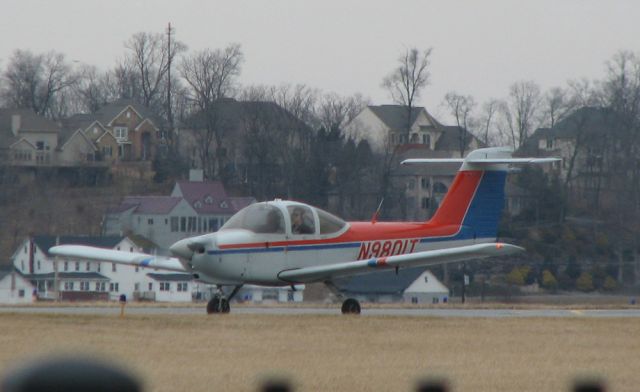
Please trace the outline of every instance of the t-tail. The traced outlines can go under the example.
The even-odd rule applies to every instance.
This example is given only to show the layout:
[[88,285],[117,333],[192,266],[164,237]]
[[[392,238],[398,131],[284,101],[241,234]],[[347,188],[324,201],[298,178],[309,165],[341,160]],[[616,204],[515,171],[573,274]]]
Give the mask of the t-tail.
[[461,166],[450,188],[433,216],[427,223],[434,226],[445,227],[458,227],[456,238],[461,239],[488,240],[493,241],[497,238],[498,224],[500,220],[505,202],[505,187],[506,177],[511,165],[552,162],[560,160],[559,158],[513,158],[511,149],[502,147],[475,149],[464,158],[440,159],[407,159],[401,164],[422,164],[451,162],[460,162]]

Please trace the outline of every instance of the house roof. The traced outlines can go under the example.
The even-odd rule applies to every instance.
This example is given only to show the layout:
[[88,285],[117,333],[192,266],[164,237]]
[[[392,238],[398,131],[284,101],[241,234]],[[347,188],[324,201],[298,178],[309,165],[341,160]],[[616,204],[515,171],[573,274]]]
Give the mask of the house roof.
[[449,289],[436,278],[430,271],[426,270],[413,282],[405,289],[404,293],[442,293],[449,294]]
[[58,237],[59,238],[59,245],[70,244],[84,245],[112,249],[125,238],[121,236],[58,236],[39,235],[33,237],[34,243],[49,256],[50,256],[48,252],[50,248],[56,245]]
[[151,119],[153,123],[157,125],[159,123],[156,119],[154,114],[147,108],[133,100],[129,99],[120,99],[106,105],[101,108],[93,115],[95,119],[99,121],[103,124],[108,124],[124,110],[127,106],[131,106],[143,119]]
[[194,181],[178,181],[175,186],[172,195],[176,196],[180,195],[200,214],[232,214],[249,205],[255,202],[254,197],[232,197],[228,196],[223,184],[218,181],[207,182],[207,181],[200,182]]
[[460,145],[461,131],[465,136],[465,152],[468,152],[470,143],[477,138],[467,130],[461,127],[457,126],[443,126],[442,129],[443,133],[438,139],[435,146],[435,150],[452,151],[460,151]]
[[[401,105],[384,105],[374,106],[372,105],[367,107],[382,121],[391,129],[406,129],[407,106]],[[432,117],[424,107],[417,106],[412,108],[411,119],[410,123],[413,125],[418,117],[420,113],[424,113],[430,121],[437,127],[441,126],[439,122]]]
[[17,269],[12,266],[0,266],[0,281],[6,276],[10,274],[15,271],[19,273]]
[[147,276],[154,280],[159,281],[170,281],[180,282],[191,281],[193,278],[191,274],[177,273],[165,273],[167,274],[159,273],[148,273]]
[[134,213],[156,215],[162,215],[170,213],[181,200],[179,197],[163,196],[126,196],[120,205],[110,211],[114,213],[121,212],[134,208]]

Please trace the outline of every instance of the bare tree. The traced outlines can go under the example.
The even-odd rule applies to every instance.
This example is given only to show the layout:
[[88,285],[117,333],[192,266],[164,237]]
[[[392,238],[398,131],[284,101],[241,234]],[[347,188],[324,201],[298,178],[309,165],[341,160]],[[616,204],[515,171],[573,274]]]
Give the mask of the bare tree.
[[7,105],[22,108],[31,108],[38,114],[52,117],[56,116],[52,110],[55,100],[59,99],[62,93],[76,82],[76,77],[64,55],[53,51],[43,54],[34,54],[27,50],[16,50],[10,60],[2,76],[3,82],[2,98]]
[[221,122],[219,103],[224,97],[230,97],[235,92],[235,81],[241,70],[241,64],[244,57],[239,44],[233,44],[225,48],[213,50],[207,49],[193,54],[184,58],[180,67],[182,76],[188,85],[186,93],[189,101],[199,116],[201,123],[196,125],[204,127],[196,133],[199,157],[206,174],[209,178],[220,178],[225,156],[224,143],[227,130]]
[[329,93],[322,96],[317,111],[320,123],[327,133],[336,130],[342,130],[346,124],[356,116],[369,104],[369,100],[364,98],[359,93],[352,96],[342,97],[334,93]]
[[458,138],[458,144],[460,156],[464,158],[466,148],[469,142],[469,131],[471,119],[471,114],[476,104],[472,96],[465,96],[458,94],[455,92],[450,92],[445,95],[444,102],[448,109],[451,115],[455,118],[459,133]]
[[107,103],[118,98],[114,91],[110,86],[112,79],[111,73],[105,72],[101,72],[96,66],[84,65],[79,68],[77,82],[72,89],[73,94],[70,98],[74,112],[94,113]]
[[411,48],[406,50],[398,59],[398,66],[388,75],[383,79],[382,86],[388,90],[394,102],[401,105],[405,106],[407,110],[406,124],[407,140],[411,123],[412,114],[415,101],[420,96],[422,89],[428,85],[430,76],[429,67],[432,48],[420,52],[417,48]]
[[540,110],[541,94],[539,86],[534,81],[520,81],[511,85],[508,99],[501,105],[502,121],[502,132],[507,134],[514,149],[517,149],[524,144],[537,124],[536,119]]
[[497,114],[500,108],[500,104],[499,100],[493,98],[486,102],[482,106],[482,113],[477,121],[479,127],[479,131],[481,135],[481,140],[484,144],[488,146],[494,144],[491,138],[490,134],[492,133],[495,121],[496,114]]
[[[179,41],[172,40],[169,46],[166,35],[159,33],[140,32],[135,34],[124,44],[129,51],[125,59],[125,61],[136,73],[141,91],[141,103],[148,108],[158,101],[164,102],[166,97],[163,94],[163,88],[167,82],[166,78],[169,68],[177,55],[186,50],[186,46]],[[162,106],[161,102],[156,104]]]

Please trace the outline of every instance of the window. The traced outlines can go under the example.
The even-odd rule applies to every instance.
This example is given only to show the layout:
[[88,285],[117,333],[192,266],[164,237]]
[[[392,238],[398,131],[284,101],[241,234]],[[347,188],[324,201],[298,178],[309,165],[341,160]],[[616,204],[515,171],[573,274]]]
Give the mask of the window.
[[109,291],[112,292],[119,292],[119,283],[115,282],[116,283],[110,283],[110,287]]
[[139,283],[135,283],[134,286],[134,291],[139,291],[140,285]]
[[186,232],[186,221],[187,223],[186,217],[180,217],[180,231],[182,232]]
[[291,221],[291,228],[292,234],[315,234],[315,226],[313,214],[311,210],[306,206],[298,205],[293,206],[288,206],[287,209],[290,215]]
[[428,283],[428,276],[424,276],[424,279],[425,283]]
[[170,283],[168,282],[160,282],[160,291],[170,291]]
[[427,197],[423,197],[421,200],[421,208],[424,209],[429,209],[430,207],[430,199]]
[[64,271],[68,271],[69,263],[65,261],[64,264]]
[[128,128],[126,127],[114,127],[114,135],[116,139],[120,141],[129,139],[128,138]]
[[91,262],[87,262],[86,265],[86,271],[90,271],[91,264],[89,263]]
[[149,218],[147,222],[149,226],[150,225],[153,225],[154,223],[154,222],[153,218]]
[[171,217],[170,220],[170,228],[171,232],[178,232],[179,230],[179,221],[178,217]]
[[430,147],[430,135],[428,134],[423,134],[422,137],[422,144],[429,145]]
[[421,180],[421,188],[424,189],[429,189],[430,182],[428,177],[422,177]]
[[37,260],[37,270],[40,270],[41,268],[41,264],[40,260]]
[[186,282],[180,282],[178,283],[177,284],[177,291],[180,292],[186,292],[188,287]]
[[103,146],[102,149],[102,153],[104,157],[111,157],[113,154],[113,147],[111,146]]
[[20,298],[23,298],[25,295],[25,291],[24,289],[20,289],[18,292]]
[[80,271],[80,262],[75,262],[75,271]]
[[97,264],[97,272],[101,272],[101,264],[99,261]]
[[139,272],[139,266],[136,265],[135,268],[135,272]]
[[89,282],[85,281],[81,281],[80,284],[80,290],[83,291],[89,291]]
[[148,285],[148,290],[151,291],[153,290],[153,283],[150,282]]
[[445,194],[447,191],[447,186],[440,182],[436,182],[433,186],[433,192],[436,193]]
[[318,215],[320,228],[320,234],[328,234],[337,232],[341,230],[346,224],[343,220],[323,210],[316,208],[316,211]]
[[553,139],[549,138],[547,139],[546,140],[546,148],[549,149],[553,149]]
[[64,287],[65,291],[73,291],[74,289],[74,282],[65,282]]
[[95,290],[100,292],[101,291],[105,291],[105,282],[96,282],[95,285]]
[[114,263],[112,263],[112,272],[116,272],[116,264]]
[[45,142],[43,141],[36,141],[36,149],[40,151],[45,150]]
[[219,227],[218,223],[218,219],[214,218],[210,218],[209,221],[208,225],[209,227],[209,231],[217,231]]
[[196,229],[196,217],[188,217],[187,224],[187,230],[190,232],[194,232]]

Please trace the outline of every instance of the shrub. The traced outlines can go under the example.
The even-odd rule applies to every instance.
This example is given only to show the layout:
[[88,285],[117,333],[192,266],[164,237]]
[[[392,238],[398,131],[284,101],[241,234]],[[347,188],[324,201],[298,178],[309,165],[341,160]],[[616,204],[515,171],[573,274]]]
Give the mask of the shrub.
[[542,276],[542,286],[547,289],[555,291],[557,289],[558,285],[558,281],[552,273],[548,270],[544,270]]
[[520,268],[516,267],[511,270],[511,271],[507,276],[507,281],[509,284],[520,285],[524,285],[525,281],[525,279]]
[[587,272],[583,272],[578,278],[576,282],[576,287],[578,290],[586,292],[591,291],[594,289],[593,280],[591,273]]
[[604,281],[603,285],[603,289],[607,291],[611,291],[616,289],[618,285],[616,280],[610,276],[607,276]]

